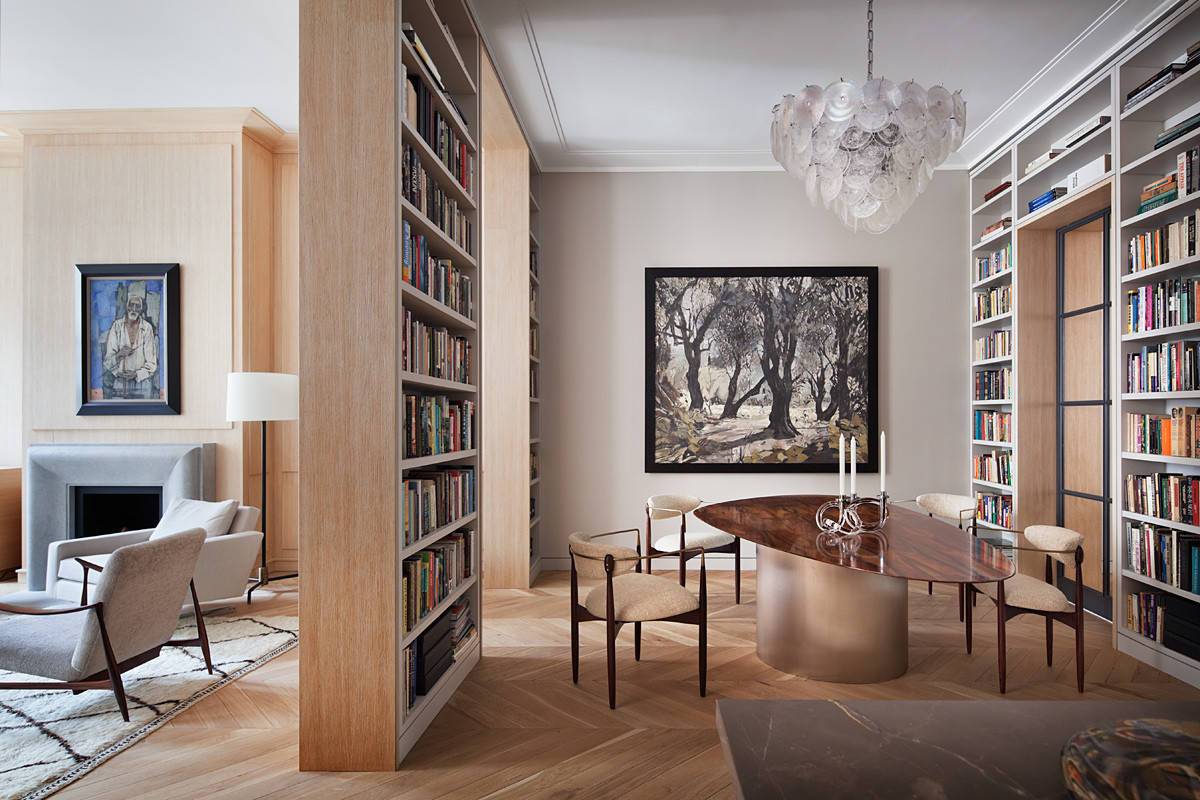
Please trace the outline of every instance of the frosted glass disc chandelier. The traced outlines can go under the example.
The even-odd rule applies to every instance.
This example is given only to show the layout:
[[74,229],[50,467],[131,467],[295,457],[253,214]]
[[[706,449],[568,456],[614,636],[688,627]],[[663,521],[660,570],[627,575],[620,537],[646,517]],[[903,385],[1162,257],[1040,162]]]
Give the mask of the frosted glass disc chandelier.
[[966,105],[959,91],[952,93],[940,84],[927,89],[911,80],[898,85],[885,78],[873,78],[873,0],[867,0],[867,81],[860,87],[842,79],[826,86],[808,85],[799,95],[786,95],[773,109],[771,144],[773,157],[792,175],[804,182],[809,201],[830,208],[849,229],[882,233],[896,223],[932,179],[934,169],[961,145],[966,126]]

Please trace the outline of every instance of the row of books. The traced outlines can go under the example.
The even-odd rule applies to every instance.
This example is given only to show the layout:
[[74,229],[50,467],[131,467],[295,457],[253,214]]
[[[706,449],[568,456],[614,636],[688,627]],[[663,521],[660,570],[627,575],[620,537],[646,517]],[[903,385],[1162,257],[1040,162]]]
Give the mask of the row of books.
[[[1180,197],[1191,195],[1200,187],[1200,147],[1192,147],[1176,154],[1176,186]],[[1196,115],[1196,121],[1200,125],[1200,115]]]
[[1192,458],[1200,457],[1196,444],[1200,437],[1200,407],[1174,407],[1168,415],[1158,414],[1126,413],[1124,450],[1128,452]]
[[538,370],[536,364],[530,364],[530,376],[529,385],[530,397],[535,399],[539,398],[538,383]]
[[1176,172],[1172,172],[1143,186],[1139,199],[1137,214],[1143,213],[1176,200],[1180,196],[1178,191],[1177,176]]
[[538,453],[535,448],[531,447],[530,450],[530,477],[531,481],[537,479],[540,475]]
[[1197,255],[1197,229],[1200,224],[1200,210],[1188,213],[1184,218],[1155,229],[1143,232],[1131,238],[1128,247],[1128,264],[1130,273],[1134,273],[1188,257]]
[[475,163],[474,154],[465,141],[459,138],[450,123],[437,109],[433,92],[418,78],[410,76],[406,88],[408,95],[406,106],[409,121],[468,195],[472,194],[475,183]]
[[537,318],[538,302],[538,295],[537,288],[531,284],[529,298],[530,316]]
[[530,269],[531,273],[534,277],[538,277],[539,274],[538,269],[538,250],[535,248],[531,248],[530,253]]
[[538,334],[539,328],[535,326],[530,326],[530,355],[535,358],[540,358],[540,353],[539,338]]
[[1012,263],[1012,244],[1008,243],[1002,248],[985,255],[975,258],[975,281],[980,281],[1011,269]]
[[[1159,149],[1186,135],[1200,126],[1200,114],[1193,113],[1181,119],[1177,117],[1171,118],[1165,121],[1164,130],[1156,136],[1154,149]],[[1189,184],[1180,180],[1179,185],[1181,190],[1187,188]],[[1187,154],[1181,154],[1180,169],[1185,163],[1182,159]],[[1185,162],[1190,167],[1194,167],[1195,160]],[[1194,111],[1194,107],[1187,110]]]
[[454,198],[434,179],[425,170],[414,148],[406,144],[402,151],[402,195],[452,240],[470,255],[473,251],[473,224]]
[[974,305],[974,321],[981,321],[1012,311],[1013,286],[1009,285],[992,287],[988,290],[973,293]]
[[475,472],[473,467],[427,470],[409,470],[402,481],[403,503],[402,523],[403,545],[407,546],[438,529],[475,512],[477,499]]
[[1056,186],[1039,195],[1028,202],[1028,211],[1031,213],[1053,203],[1067,194],[1067,186]]
[[1140,350],[1126,355],[1127,374],[1125,392],[1136,393],[1190,391],[1200,389],[1197,378],[1200,354],[1196,340],[1164,342],[1158,345],[1144,346]]
[[1013,528],[1012,503],[1012,496],[1006,494],[978,493],[976,497],[977,504],[976,513],[978,520],[1009,529]]
[[1185,475],[1177,473],[1127,474],[1124,480],[1124,507],[1126,511],[1164,520],[1192,525],[1200,524],[1197,514],[1197,501],[1200,497],[1200,476]]
[[428,239],[422,234],[414,234],[409,220],[402,220],[402,280],[435,300],[469,319],[474,320],[473,280],[452,264],[451,259],[435,257],[430,251]]
[[1126,522],[1125,563],[1127,568],[1141,575],[1176,587],[1186,591],[1200,594],[1200,534],[1186,533],[1147,523]]
[[1131,630],[1148,639],[1155,641],[1160,641],[1160,636],[1163,629],[1164,594],[1159,592],[1136,592],[1126,594],[1126,626]]
[[1182,58],[1176,59],[1153,74],[1126,94],[1124,109],[1127,109],[1156,93],[1171,83],[1178,77],[1200,61],[1200,51],[1196,51],[1197,44],[1193,44]]
[[1012,334],[1011,330],[1004,329],[994,331],[984,336],[974,339],[973,359],[977,361],[1011,355]]
[[451,534],[434,544],[402,562],[402,609],[401,621],[403,634],[409,632],[465,580],[471,577],[476,535],[475,531],[464,531]]
[[1200,282],[1191,276],[1165,280],[1126,291],[1126,303],[1125,333],[1143,332],[1198,322],[1197,304],[1200,299]]
[[451,605],[449,612],[451,616],[451,631],[452,643],[451,647],[453,655],[456,659],[464,652],[464,648],[473,640],[476,632],[476,626],[469,599],[464,596]]
[[981,233],[979,239],[981,241],[1001,230],[1011,227],[1012,223],[1011,216],[1007,216],[986,227]]
[[[452,95],[446,92],[445,85],[439,69],[411,23],[405,22],[402,26],[402,32],[412,45],[418,57],[434,80],[454,114],[463,123],[464,127],[468,127],[465,118]],[[454,36],[449,27],[443,24],[442,27],[446,33],[445,42],[453,52],[456,60],[462,61]],[[404,76],[407,80],[407,71],[404,69]]]
[[1006,451],[995,451],[972,457],[973,478],[1007,486],[1012,486],[1012,471],[1013,461],[1010,453]]
[[401,363],[403,371],[468,384],[472,383],[473,370],[473,348],[467,337],[453,334],[445,327],[429,325],[414,317],[412,311],[405,309],[404,314],[404,326],[402,330],[401,353]]
[[1200,660],[1200,604],[1190,599],[1158,592],[1137,592],[1126,594],[1126,624],[1129,629],[1149,639],[1159,642],[1166,648],[1193,659]]
[[974,379],[974,400],[1006,400],[1011,398],[1012,380],[1012,370],[1009,366],[1004,368],[976,371]]
[[471,400],[453,399],[440,395],[423,395],[406,393],[404,397],[405,409],[405,458],[412,458],[444,454],[473,449],[475,445],[474,439],[476,404]]
[[973,415],[973,439],[979,441],[1011,442],[1011,412],[977,409]]

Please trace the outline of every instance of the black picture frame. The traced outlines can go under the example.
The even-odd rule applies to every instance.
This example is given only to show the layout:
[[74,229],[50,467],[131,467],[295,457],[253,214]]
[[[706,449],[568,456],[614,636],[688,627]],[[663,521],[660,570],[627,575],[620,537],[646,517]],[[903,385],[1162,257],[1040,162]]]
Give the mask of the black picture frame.
[[656,459],[656,326],[657,280],[667,277],[732,278],[775,277],[862,277],[867,279],[867,423],[866,461],[858,463],[858,473],[877,473],[879,466],[878,441],[879,436],[878,321],[878,266],[837,267],[815,266],[789,266],[782,267],[645,267],[645,391],[644,414],[644,469],[648,473],[837,473],[837,462],[763,463],[730,462],[726,463],[691,463],[661,462]]
[[[181,415],[180,265],[176,263],[129,263],[125,264],[75,264],[78,275],[77,308],[76,318],[78,351],[77,387],[77,416]],[[158,323],[160,387],[165,390],[165,397],[150,399],[98,399],[90,397],[91,377],[91,306],[88,282],[93,279],[135,280],[140,278],[161,279],[163,283],[161,317]]]

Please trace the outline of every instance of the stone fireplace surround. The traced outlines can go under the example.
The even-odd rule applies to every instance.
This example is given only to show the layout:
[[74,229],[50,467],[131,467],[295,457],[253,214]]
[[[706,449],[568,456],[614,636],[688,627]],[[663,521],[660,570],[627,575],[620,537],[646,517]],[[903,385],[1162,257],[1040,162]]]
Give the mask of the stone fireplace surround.
[[162,490],[162,505],[164,509],[176,498],[215,500],[216,481],[215,477],[216,445],[212,443],[188,444],[39,444],[28,447],[24,474],[23,525],[28,588],[35,591],[45,589],[47,548],[51,542],[72,537],[74,529],[73,487],[82,485],[125,486],[159,486]]

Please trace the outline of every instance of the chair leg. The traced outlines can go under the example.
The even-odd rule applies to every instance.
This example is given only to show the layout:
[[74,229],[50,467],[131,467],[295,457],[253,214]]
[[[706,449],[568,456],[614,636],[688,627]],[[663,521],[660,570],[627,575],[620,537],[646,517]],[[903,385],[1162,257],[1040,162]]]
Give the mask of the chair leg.
[[1006,636],[1005,625],[1006,621],[1004,589],[1004,581],[998,582],[996,607],[997,615],[998,668],[999,674],[999,687],[1002,694],[1006,692]]
[[958,584],[958,602],[960,623],[964,622],[965,612],[964,614],[965,600],[965,589],[964,584]]
[[635,660],[640,662],[642,635],[642,622],[635,622],[634,627],[635,649],[634,647]]
[[686,559],[682,553],[686,548],[686,514],[681,519],[681,525],[679,551],[680,551],[679,560],[679,581],[681,586],[686,586]]
[[932,596],[933,593],[932,582],[928,582],[928,595]]
[[615,645],[616,637],[616,628],[614,620],[610,617],[606,622],[607,632],[607,658],[608,692],[610,709],[615,709],[616,692],[615,688],[616,672],[616,667],[615,663],[616,657]]
[[699,688],[701,697],[706,697],[707,663],[707,619],[705,613],[701,618],[699,628]]
[[108,676],[121,714],[125,722],[130,722],[127,703],[117,659],[114,654],[107,632],[102,608],[97,608],[96,613],[105,659]]
[[1077,615],[1076,638],[1076,660],[1077,688],[1080,693],[1084,693],[1084,618],[1082,613]]
[[213,667],[211,659],[210,648],[202,612],[193,580],[189,582],[190,591],[196,620],[198,637],[208,674],[213,674]]
[[572,677],[573,683],[578,684],[579,678],[579,622],[574,607],[571,614],[571,655]]
[[1053,666],[1053,619],[1047,616],[1045,620],[1046,638],[1046,647],[1047,667]]
[[965,622],[966,650],[967,654],[971,654],[972,650],[973,601],[975,592],[974,587],[967,587],[966,592],[970,597],[971,602],[964,602],[963,607]]
[[740,538],[735,538],[735,604],[740,604],[741,586],[741,550],[740,546],[741,542]]

